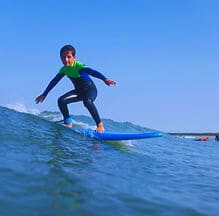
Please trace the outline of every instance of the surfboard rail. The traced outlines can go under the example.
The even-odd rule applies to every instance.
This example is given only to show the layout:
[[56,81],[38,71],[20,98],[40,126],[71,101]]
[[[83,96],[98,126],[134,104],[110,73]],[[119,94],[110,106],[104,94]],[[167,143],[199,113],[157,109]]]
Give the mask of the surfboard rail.
[[102,140],[126,140],[139,139],[152,138],[157,137],[161,137],[162,135],[162,133],[158,132],[153,132],[137,133],[117,133],[107,132],[101,133],[93,132],[94,134],[94,138]]
[[[77,127],[73,126],[68,128],[71,129],[71,130],[82,135],[93,138],[97,140],[111,141],[120,140],[127,140],[142,139],[159,137],[163,136],[163,133],[156,131],[151,131],[140,133],[129,133],[111,132],[103,132],[101,133],[96,131],[89,128]],[[55,123],[63,126],[65,127],[67,127],[63,125],[63,121],[58,121]]]
[[73,126],[72,130],[86,136],[99,140],[106,140],[110,141],[119,140],[127,140],[142,139],[160,137],[164,135],[160,132],[154,132],[136,133],[124,133],[106,132],[100,133],[90,129],[74,128]]

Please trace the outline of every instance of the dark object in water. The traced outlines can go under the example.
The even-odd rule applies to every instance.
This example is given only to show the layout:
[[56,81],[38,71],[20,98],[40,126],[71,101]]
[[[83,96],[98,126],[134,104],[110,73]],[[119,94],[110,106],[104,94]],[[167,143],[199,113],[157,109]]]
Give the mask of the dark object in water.
[[195,141],[208,141],[209,138],[207,137],[203,137],[199,138],[196,138]]

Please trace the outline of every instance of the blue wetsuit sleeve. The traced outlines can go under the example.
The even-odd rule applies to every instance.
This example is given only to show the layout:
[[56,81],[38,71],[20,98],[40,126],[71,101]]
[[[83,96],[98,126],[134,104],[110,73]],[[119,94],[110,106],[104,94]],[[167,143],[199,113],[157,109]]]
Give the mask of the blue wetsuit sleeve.
[[88,67],[84,68],[83,67],[80,71],[81,76],[82,76],[86,77],[87,75],[88,74],[92,76],[100,79],[104,81],[106,78],[103,74],[99,72]]
[[59,73],[51,80],[46,89],[43,93],[42,95],[44,96],[48,96],[47,95],[54,86],[55,88],[55,85],[66,75],[64,74]]

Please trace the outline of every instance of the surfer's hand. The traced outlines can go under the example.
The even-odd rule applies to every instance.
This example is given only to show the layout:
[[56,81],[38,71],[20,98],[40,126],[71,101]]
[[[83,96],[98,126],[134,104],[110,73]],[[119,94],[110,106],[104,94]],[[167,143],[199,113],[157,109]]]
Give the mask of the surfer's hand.
[[42,103],[44,101],[45,97],[44,95],[42,95],[38,96],[35,100],[36,103],[39,104],[37,103]]
[[111,85],[116,85],[116,82],[112,80],[108,79],[105,79],[104,81],[106,85],[110,86]]

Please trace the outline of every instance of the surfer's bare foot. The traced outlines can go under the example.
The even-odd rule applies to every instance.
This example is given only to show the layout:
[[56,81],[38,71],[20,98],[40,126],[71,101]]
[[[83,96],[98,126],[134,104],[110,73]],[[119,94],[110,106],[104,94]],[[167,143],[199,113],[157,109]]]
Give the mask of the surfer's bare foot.
[[67,123],[69,124],[63,124],[63,125],[71,128],[73,124],[71,123]]
[[68,127],[72,127],[72,117],[70,116],[66,118],[65,117],[63,125]]
[[105,129],[104,128],[102,123],[99,123],[96,129],[97,130],[95,131],[100,133],[104,132]]

